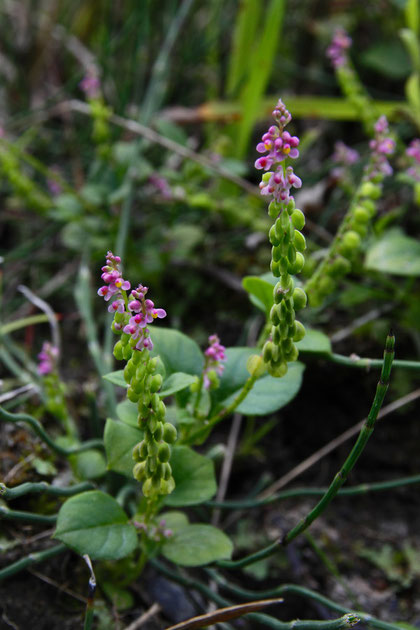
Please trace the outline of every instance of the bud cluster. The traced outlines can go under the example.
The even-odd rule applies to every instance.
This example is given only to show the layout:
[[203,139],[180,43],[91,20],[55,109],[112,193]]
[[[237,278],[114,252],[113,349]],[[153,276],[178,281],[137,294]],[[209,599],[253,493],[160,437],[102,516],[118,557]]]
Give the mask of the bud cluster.
[[59,351],[56,346],[47,341],[43,343],[41,351],[38,355],[39,362],[37,368],[38,373],[42,378],[46,399],[45,406],[48,411],[61,421],[66,431],[69,436],[75,436],[77,432],[75,425],[68,412],[65,396],[66,389],[59,376],[58,367]]
[[133,475],[138,481],[143,482],[142,490],[145,497],[152,498],[168,494],[174,489],[175,485],[170,464],[171,449],[169,445],[176,441],[177,435],[175,427],[170,423],[165,421],[166,408],[158,393],[162,385],[162,376],[157,371],[158,359],[149,357],[153,346],[147,326],[157,318],[162,318],[166,316],[164,309],[156,308],[151,300],[146,298],[149,289],[141,284],[127,296],[131,286],[129,282],[123,279],[120,267],[121,259],[108,251],[106,264],[102,269],[102,278],[105,283],[97,292],[107,301],[114,299],[107,310],[115,314],[111,329],[121,338],[114,346],[114,356],[120,360],[125,359],[127,364],[124,370],[124,379],[128,385],[127,398],[138,406],[138,427],[144,431],[144,438],[133,450],[134,467]]
[[219,337],[215,334],[209,336],[209,346],[205,351],[205,363],[203,373],[203,377],[204,387],[207,389],[218,386],[218,376],[221,376],[224,370],[224,365],[221,363],[226,359],[225,348],[220,342]]
[[300,341],[305,335],[304,326],[295,319],[295,311],[304,308],[307,300],[305,292],[299,288],[294,288],[292,276],[300,272],[305,264],[303,253],[307,245],[301,231],[305,223],[303,212],[296,208],[293,196],[289,193],[291,188],[301,188],[302,181],[295,175],[291,166],[286,167],[284,163],[287,157],[297,158],[299,154],[298,147],[300,140],[283,129],[291,120],[291,116],[280,99],[272,114],[278,125],[270,127],[257,146],[259,152],[269,152],[266,156],[259,158],[255,163],[255,168],[267,170],[275,165],[275,171],[265,173],[260,184],[261,194],[273,196],[268,209],[269,216],[275,221],[269,232],[269,239],[272,245],[272,258],[270,267],[274,276],[280,278],[273,291],[274,303],[270,311],[271,333],[263,349],[263,359],[270,374],[277,377],[285,376],[288,368],[287,363],[297,359],[298,351],[295,342]]
[[387,158],[395,150],[395,142],[389,134],[388,123],[384,115],[378,119],[374,126],[375,136],[370,142],[371,155],[365,167],[361,183],[356,192],[349,209],[325,258],[305,287],[312,306],[319,306],[325,297],[335,289],[340,279],[349,272],[361,248],[362,240],[367,234],[369,223],[376,213],[376,203],[381,195],[383,178],[393,172]]

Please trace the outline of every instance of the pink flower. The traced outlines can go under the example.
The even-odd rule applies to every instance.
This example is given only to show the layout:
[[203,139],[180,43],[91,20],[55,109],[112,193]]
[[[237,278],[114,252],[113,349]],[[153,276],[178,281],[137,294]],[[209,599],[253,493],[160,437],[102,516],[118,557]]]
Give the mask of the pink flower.
[[331,61],[335,69],[345,66],[348,61],[347,52],[350,47],[352,43],[351,39],[348,35],[345,30],[340,28],[335,31],[332,41],[326,52],[327,56]]
[[39,364],[37,370],[40,375],[46,375],[52,372],[56,369],[57,365],[57,361],[59,354],[58,348],[49,342],[44,342],[41,351],[38,355]]
[[208,390],[211,386],[211,381],[209,377],[209,372],[213,371],[220,375],[223,373],[224,367],[221,362],[226,359],[225,348],[220,342],[219,337],[215,334],[209,336],[209,346],[205,352],[205,362],[203,376],[204,387]]

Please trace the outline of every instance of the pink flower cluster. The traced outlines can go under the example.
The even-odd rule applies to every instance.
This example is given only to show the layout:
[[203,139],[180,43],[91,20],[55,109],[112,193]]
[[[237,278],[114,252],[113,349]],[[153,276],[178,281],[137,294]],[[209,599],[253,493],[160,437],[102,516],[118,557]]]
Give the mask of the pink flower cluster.
[[93,70],[89,70],[83,79],[80,81],[79,86],[80,88],[85,94],[89,99],[94,99],[99,97],[100,93],[100,81],[95,69]]
[[123,279],[120,268],[121,258],[108,251],[106,259],[106,264],[103,268],[101,278],[106,284],[99,289],[97,293],[107,301],[113,298],[112,303],[108,306],[108,311],[115,314],[120,314],[120,317],[116,317],[113,325],[115,331],[121,331],[130,335],[135,342],[134,347],[138,350],[145,348],[151,350],[153,346],[147,325],[152,323],[156,318],[162,318],[166,317],[166,310],[159,308],[155,308],[154,303],[149,299],[145,299],[149,288],[140,284],[137,288],[132,290],[128,298],[126,293],[131,287],[130,283]]
[[48,374],[52,372],[56,369],[57,365],[57,361],[59,354],[58,348],[49,342],[44,342],[41,351],[38,355],[39,364],[37,370],[39,374],[43,376]]
[[220,377],[223,372],[225,366],[220,363],[226,359],[225,348],[220,342],[219,337],[215,334],[212,335],[208,337],[209,345],[205,352],[205,363],[203,375],[205,388],[209,389],[211,385],[211,381],[208,375],[209,371],[215,371]]
[[[302,184],[300,178],[295,175],[291,166],[284,168],[283,161],[288,158],[296,159],[299,155],[298,147],[299,143],[299,138],[295,136],[291,136],[289,132],[283,128],[291,121],[292,117],[280,99],[276,107],[272,113],[274,118],[278,124],[271,126],[268,130],[262,137],[262,141],[258,144],[256,148],[259,153],[268,153],[255,161],[255,168],[264,170],[269,172],[264,173],[260,186],[261,194],[266,195],[272,195],[277,202],[281,202],[288,203],[291,197],[290,192],[291,187],[300,188]],[[267,170],[274,166],[274,171]]]
[[339,68],[347,64],[348,59],[347,55],[347,51],[350,47],[352,43],[352,39],[348,35],[344,29],[340,28],[335,31],[335,32],[331,43],[326,52],[327,56],[331,61],[334,68]]
[[395,150],[395,141],[389,134],[389,129],[388,122],[385,116],[381,116],[375,124],[374,128],[375,132],[375,137],[370,141],[369,145],[372,152],[372,156],[371,165],[367,174],[370,180],[379,175],[383,175],[388,176],[392,174],[393,170],[386,157],[393,154]]
[[344,143],[340,141],[335,143],[334,152],[331,158],[337,165],[331,172],[331,175],[335,178],[340,179],[344,177],[346,173],[346,168],[357,162],[360,157],[358,151],[349,147]]
[[417,181],[420,181],[420,139],[414,139],[410,144],[406,151],[406,155],[411,159],[412,166],[407,169],[407,174]]

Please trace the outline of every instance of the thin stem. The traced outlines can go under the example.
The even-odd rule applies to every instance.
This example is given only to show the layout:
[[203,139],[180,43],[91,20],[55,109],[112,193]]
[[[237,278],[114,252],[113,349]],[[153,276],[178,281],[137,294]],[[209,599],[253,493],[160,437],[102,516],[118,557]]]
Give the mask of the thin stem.
[[296,526],[280,539],[275,541],[263,549],[255,553],[236,561],[218,561],[218,566],[229,568],[244,567],[269,556],[276,552],[280,546],[286,546],[295,538],[309,527],[315,519],[319,517],[325,510],[347,478],[350,472],[363,451],[369,438],[373,431],[378,414],[388,388],[391,369],[394,356],[394,349],[395,339],[391,332],[387,337],[381,374],[377,387],[375,396],[368,416],[361,430],[358,438],[350,453],[339,472],[335,476],[331,484],[316,506]]
[[43,481],[41,482],[27,482],[13,488],[9,488],[4,484],[0,482],[0,497],[6,500],[11,500],[29,494],[45,494],[53,496],[71,496],[95,488],[94,484],[90,482],[83,482],[70,487],[64,488],[51,485]]
[[[355,357],[349,357],[338,354],[321,353],[323,358],[330,360],[335,363],[351,367],[364,368],[368,369],[375,368],[381,368],[383,364],[382,359],[375,359]],[[420,372],[420,361],[400,360],[393,360],[393,369],[398,368],[416,372]],[[318,354],[311,352],[312,356]],[[305,351],[302,351],[302,355],[304,355]]]
[[22,558],[16,562],[0,570],[0,580],[4,579],[16,574],[25,569],[42,562],[63,552],[68,549],[63,543],[43,551],[32,553]]
[[34,324],[47,322],[48,318],[46,314],[40,314],[36,315],[30,316],[11,322],[5,324],[0,327],[0,335],[8,334],[14,331]]
[[209,576],[221,586],[233,594],[242,599],[249,600],[280,596],[284,596],[288,594],[293,594],[308,598],[341,614],[352,613],[356,615],[369,626],[383,630],[401,630],[400,625],[384,622],[379,620],[367,613],[352,610],[346,607],[340,605],[320,594],[307,588],[292,584],[284,584],[273,589],[261,591],[256,591],[242,588],[229,582],[227,579],[218,572],[212,569],[204,569]]
[[33,417],[25,413],[13,414],[0,407],[0,420],[8,421],[14,423],[23,422],[29,425],[40,438],[54,451],[60,455],[67,456],[93,449],[104,449],[104,447],[102,439],[95,439],[89,440],[77,446],[66,448],[54,442],[50,436],[46,432],[38,421]]
[[230,416],[245,398],[251,390],[257,379],[257,376],[250,376],[245,383],[242,389],[229,406],[223,409],[211,418],[208,421],[205,425],[190,435],[186,441],[186,444],[192,444],[208,433],[213,427],[228,416]]
[[[204,504],[208,507],[232,510],[250,509],[273,503],[277,501],[293,498],[312,496],[322,496],[327,492],[327,488],[297,488],[278,493],[271,496],[259,499],[249,500],[227,501],[208,501]],[[348,488],[342,488],[338,491],[337,496],[352,496],[368,494],[370,492],[383,491],[401,487],[420,483],[420,474],[389,481],[359,484],[361,485]]]
[[44,515],[22,511],[12,510],[4,506],[0,506],[0,519],[9,520],[15,520],[27,522],[36,523],[50,524],[55,523],[57,519],[57,515]]

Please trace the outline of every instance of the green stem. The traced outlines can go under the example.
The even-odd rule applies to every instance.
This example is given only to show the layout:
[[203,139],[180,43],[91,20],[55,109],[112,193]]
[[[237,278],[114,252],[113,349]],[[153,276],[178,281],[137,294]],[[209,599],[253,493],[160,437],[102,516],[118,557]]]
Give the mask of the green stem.
[[35,418],[25,413],[13,414],[0,407],[0,420],[9,421],[14,423],[23,422],[29,425],[40,438],[54,451],[60,455],[67,456],[93,449],[104,449],[103,440],[101,439],[95,439],[89,440],[77,446],[66,448],[54,442]]
[[[320,352],[314,352],[312,351],[307,354],[313,356],[317,356],[345,366],[366,369],[377,368],[381,368],[383,364],[383,359],[378,359],[362,358],[358,357],[354,358],[334,353]],[[420,372],[420,361],[400,360],[393,360],[393,369],[398,368],[416,372]],[[304,349],[299,353],[303,356],[306,354]]]
[[32,553],[22,558],[16,562],[0,570],[0,580],[4,579],[16,574],[25,569],[42,562],[63,552],[68,549],[63,543],[43,551]]
[[34,523],[53,524],[57,521],[57,515],[44,515],[21,511],[13,510],[3,506],[0,506],[0,520],[15,520]]
[[43,482],[27,482],[13,488],[7,488],[4,483],[0,483],[0,497],[6,500],[11,500],[29,494],[45,494],[53,496],[71,496],[95,488],[94,484],[90,482],[83,482],[67,488],[63,488],[56,486],[52,486],[46,482],[42,481]]
[[[311,496],[322,496],[327,492],[327,488],[298,488],[290,490],[284,491],[263,499],[231,501],[208,501],[204,504],[208,507],[215,508],[238,510],[245,509],[250,509],[273,503],[277,501],[292,498]],[[389,481],[372,483],[366,483],[356,486],[348,488],[342,488],[338,491],[337,496],[350,496],[363,495],[371,492],[382,491],[420,483],[420,474]]]
[[0,335],[9,334],[9,333],[31,325],[41,323],[47,322],[50,320],[46,314],[39,314],[37,315],[31,316],[20,319],[19,320],[7,323],[0,327]]
[[320,594],[307,588],[292,584],[285,584],[268,590],[260,591],[254,591],[249,589],[245,589],[231,583],[219,573],[211,569],[205,569],[209,576],[221,586],[236,596],[246,600],[251,600],[282,596],[289,594],[297,595],[308,598],[341,614],[352,613],[356,615],[369,626],[375,628],[382,630],[401,630],[401,625],[384,622],[379,620],[367,613],[352,610],[346,607],[340,605]]
[[244,385],[242,389],[229,406],[225,408],[208,420],[208,422],[202,427],[190,435],[186,441],[187,444],[193,444],[212,429],[213,427],[235,411],[235,410],[245,398],[251,390],[257,378],[256,376],[250,376]]
[[350,472],[363,451],[372,432],[381,406],[388,388],[391,369],[394,356],[394,349],[395,339],[391,332],[387,337],[381,374],[377,387],[375,396],[368,417],[361,430],[358,438],[350,453],[339,472],[335,476],[331,484],[316,506],[291,530],[281,539],[275,541],[262,550],[236,561],[221,561],[217,563],[220,567],[233,568],[247,566],[276,552],[280,546],[286,546],[311,525],[313,521],[323,513],[346,480]]
[[[306,620],[295,620],[288,622],[283,622],[262,613],[247,613],[246,618],[265,625],[276,630],[337,630],[340,628],[349,628],[359,622],[359,615],[350,611],[342,617],[338,619],[328,621]],[[190,579],[173,572],[168,569],[161,563],[155,559],[151,559],[150,562],[156,569],[170,579],[181,584],[187,588],[196,590],[200,592],[211,600],[224,607],[233,605],[233,603],[213,591],[208,587],[197,580]],[[392,630],[396,630],[395,626]]]

